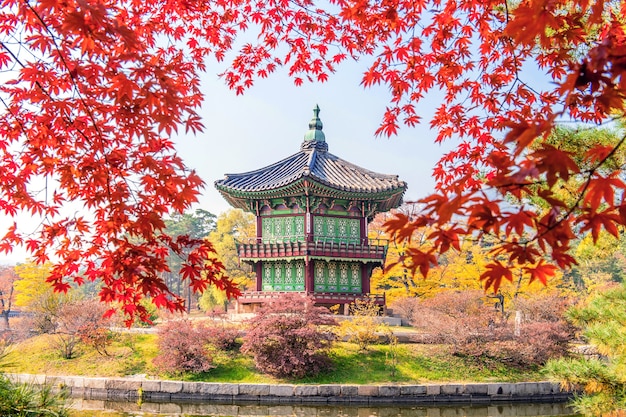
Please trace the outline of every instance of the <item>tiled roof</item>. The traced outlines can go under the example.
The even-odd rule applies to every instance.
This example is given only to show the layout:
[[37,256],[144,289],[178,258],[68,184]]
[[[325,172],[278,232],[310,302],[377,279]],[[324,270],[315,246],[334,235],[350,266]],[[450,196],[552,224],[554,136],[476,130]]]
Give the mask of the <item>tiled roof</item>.
[[360,167],[344,160],[328,152],[328,146],[322,131],[322,124],[318,117],[319,110],[316,106],[314,118],[309,125],[309,129],[299,152],[268,166],[249,172],[234,174],[227,174],[224,179],[216,181],[215,185],[223,194],[233,192],[246,193],[261,193],[285,187],[302,179],[308,179],[344,193],[375,194],[403,194],[406,188],[406,183],[398,179],[398,175],[387,175],[374,172]]
[[216,186],[220,189],[229,189],[242,192],[255,192],[271,190],[286,186],[302,178],[308,178],[338,190],[360,193],[376,193],[406,188],[406,184],[395,175],[386,175],[377,173],[364,169],[342,159],[328,152],[313,148],[303,150],[269,166],[250,172],[235,174],[227,174],[224,179],[216,181]]

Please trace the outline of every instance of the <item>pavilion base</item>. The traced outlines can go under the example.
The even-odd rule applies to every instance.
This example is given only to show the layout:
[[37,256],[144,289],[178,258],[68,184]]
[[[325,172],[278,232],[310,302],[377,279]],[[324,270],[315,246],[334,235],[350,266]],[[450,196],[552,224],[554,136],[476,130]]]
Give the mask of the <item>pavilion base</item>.
[[248,291],[242,293],[235,303],[235,314],[248,313],[253,313],[264,304],[274,299],[280,298],[282,295],[294,293],[311,296],[316,306],[322,306],[334,311],[336,314],[345,315],[350,315],[349,306],[357,300],[371,300],[381,308],[381,315],[386,315],[386,295],[372,294],[336,293],[310,292],[290,292],[268,291]]

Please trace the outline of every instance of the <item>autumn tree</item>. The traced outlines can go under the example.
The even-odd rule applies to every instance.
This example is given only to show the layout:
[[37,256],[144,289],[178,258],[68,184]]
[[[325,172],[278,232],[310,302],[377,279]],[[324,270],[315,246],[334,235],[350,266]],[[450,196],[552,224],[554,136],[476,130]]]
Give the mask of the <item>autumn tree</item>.
[[4,329],[10,329],[10,324],[9,319],[14,302],[15,296],[14,292],[15,289],[14,284],[17,279],[17,275],[12,267],[8,266],[0,267],[0,317],[2,318]]
[[254,275],[250,267],[240,263],[237,252],[236,245],[236,241],[243,241],[256,236],[256,227],[255,218],[251,213],[247,213],[239,209],[229,209],[218,216],[215,229],[209,234],[209,238],[214,244],[219,260],[223,263],[228,275],[240,285],[247,286],[253,279]]
[[[234,296],[238,292],[218,263],[211,262],[212,245],[207,241],[184,235],[174,238],[163,233],[165,215],[185,212],[196,200],[203,182],[175,153],[170,135],[181,129],[195,133],[203,128],[196,111],[202,101],[197,73],[204,68],[204,56],[229,44],[231,22],[224,16],[217,16],[207,10],[195,10],[185,3],[88,2],[29,2],[12,0],[4,3],[0,15],[0,70],[3,74],[0,96],[3,111],[0,120],[1,184],[2,216],[16,221],[0,239],[0,250],[8,252],[15,246],[24,246],[37,263],[55,260],[46,279],[58,291],[68,291],[71,282],[101,281],[100,300],[117,303],[130,320],[148,314],[139,301],[148,295],[156,306],[182,311],[185,301],[171,292],[160,275],[168,271],[167,258],[171,252],[183,256],[182,275],[195,292],[215,284]],[[34,231],[17,218],[23,212],[41,225]]]
[[[223,61],[245,31],[246,40],[222,73],[223,79],[237,94],[282,66],[298,85],[307,80],[325,81],[347,58],[364,62],[362,86],[382,85],[390,90],[389,102],[377,134],[394,135],[400,126],[421,123],[419,104],[434,91],[442,99],[429,123],[435,131],[437,143],[452,139],[459,145],[442,157],[434,170],[438,190],[423,200],[424,212],[412,217],[400,215],[387,226],[400,242],[424,225],[431,227],[432,248],[406,250],[410,272],[425,272],[439,255],[459,246],[462,236],[492,234],[502,240],[493,248],[499,255],[481,276],[485,286],[497,289],[503,280],[512,280],[510,267],[519,265],[531,279],[546,282],[558,269],[576,264],[570,252],[574,231],[591,232],[595,240],[602,229],[614,234],[626,221],[621,169],[606,164],[626,138],[612,145],[593,142],[580,162],[558,144],[530,145],[550,135],[561,121],[598,124],[623,115],[626,86],[624,2],[544,0],[501,1],[451,0],[332,0],[320,5],[310,0],[282,1],[227,0],[218,2],[99,0],[72,2],[7,0],[0,13],[0,70],[3,74],[0,101],[5,109],[0,120],[2,215],[11,218],[22,212],[42,220],[35,233],[15,224],[0,240],[1,251],[23,244],[37,262],[55,259],[48,280],[58,291],[66,291],[70,281],[102,280],[101,300],[119,302],[128,317],[147,314],[138,301],[147,294],[156,305],[182,311],[184,301],[170,292],[160,276],[169,270],[166,259],[170,251],[184,256],[183,276],[196,291],[214,283],[232,295],[238,292],[217,263],[210,262],[213,247],[208,241],[163,235],[165,214],[185,212],[196,199],[203,182],[176,154],[169,136],[176,131],[201,132],[199,75],[210,56]],[[580,174],[584,178],[578,200],[565,202],[557,193],[559,181]],[[524,204],[509,206],[508,195],[522,202],[539,197],[552,208],[541,214]],[[62,210],[70,204],[87,210]]]
[[33,262],[26,262],[16,265],[14,268],[18,278],[14,284],[16,296],[15,299],[15,305],[29,314],[32,329],[39,332],[48,333],[55,331],[55,319],[67,296],[62,294],[55,294],[52,287],[45,282],[52,267],[49,263],[39,265]]

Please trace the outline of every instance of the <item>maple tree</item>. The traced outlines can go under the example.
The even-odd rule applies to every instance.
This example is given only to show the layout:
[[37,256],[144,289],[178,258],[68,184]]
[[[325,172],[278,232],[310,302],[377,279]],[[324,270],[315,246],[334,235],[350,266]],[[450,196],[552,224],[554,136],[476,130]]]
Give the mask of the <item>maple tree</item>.
[[[412,126],[420,122],[418,103],[432,92],[441,92],[443,99],[429,124],[437,130],[437,141],[456,139],[458,147],[444,156],[435,169],[438,191],[424,200],[424,211],[414,217],[400,215],[387,225],[399,240],[410,236],[413,228],[430,225],[432,249],[406,251],[405,262],[412,272],[427,272],[438,254],[458,247],[462,235],[494,234],[503,240],[495,249],[502,258],[489,264],[481,279],[496,290],[503,279],[511,279],[510,265],[520,264],[532,280],[546,281],[558,269],[574,265],[575,259],[568,253],[575,229],[597,236],[602,228],[613,234],[626,219],[621,171],[600,169],[621,144],[590,146],[581,165],[567,152],[547,143],[531,149],[563,119],[595,124],[622,115],[626,86],[624,2],[523,0],[519,2],[452,0],[330,0],[322,5],[310,0],[224,0],[204,2],[181,0],[110,0],[52,1],[4,0],[0,15],[0,101],[4,109],[0,123],[0,211],[9,218],[23,212],[42,221],[34,232],[14,224],[0,240],[2,252],[23,244],[36,262],[54,261],[48,280],[58,291],[66,291],[70,281],[102,280],[101,300],[119,302],[128,317],[147,315],[138,301],[147,294],[156,305],[182,311],[184,301],[172,294],[162,280],[168,252],[185,254],[181,273],[195,291],[214,284],[235,296],[238,290],[211,258],[213,247],[208,241],[164,234],[164,215],[184,212],[196,200],[203,181],[179,159],[168,136],[182,129],[193,133],[201,131],[199,77],[209,56],[224,61],[242,32],[249,32],[256,41],[243,44],[221,76],[238,93],[283,66],[298,85],[306,79],[325,81],[343,60],[372,57],[361,82],[366,87],[379,84],[389,88],[390,100],[377,133],[392,136],[402,124]],[[554,188],[574,174],[585,175],[579,198],[569,205],[554,194]],[[545,200],[551,208],[547,213],[503,204],[509,194],[522,202],[531,195]],[[61,208],[78,207],[72,216]],[[544,74],[549,82],[532,83]],[[546,187],[531,187],[541,181]]]
[[[188,169],[174,150],[169,136],[180,129],[196,133],[203,128],[196,111],[202,98],[199,91],[198,70],[202,69],[203,48],[179,41],[183,34],[201,30],[207,38],[212,26],[217,37],[228,37],[228,25],[210,24],[212,16],[193,9],[193,4],[185,2],[85,1],[71,2],[10,0],[2,3],[0,14],[0,71],[3,75],[0,90],[0,102],[4,108],[0,122],[0,209],[5,216],[17,220],[0,239],[0,250],[7,252],[22,244],[36,263],[54,262],[46,280],[58,291],[68,291],[71,282],[101,281],[100,297],[102,301],[119,303],[130,322],[136,317],[147,319],[148,312],[139,302],[147,295],[156,306],[181,311],[185,301],[168,290],[161,275],[169,270],[166,259],[169,254],[178,254],[185,258],[180,272],[194,291],[201,291],[211,283],[234,295],[239,291],[224,274],[221,263],[210,261],[213,248],[210,242],[185,235],[172,237],[165,233],[164,216],[173,213],[182,213],[196,201],[203,183],[196,173]],[[27,225],[18,217],[21,212],[41,223],[38,227]]]

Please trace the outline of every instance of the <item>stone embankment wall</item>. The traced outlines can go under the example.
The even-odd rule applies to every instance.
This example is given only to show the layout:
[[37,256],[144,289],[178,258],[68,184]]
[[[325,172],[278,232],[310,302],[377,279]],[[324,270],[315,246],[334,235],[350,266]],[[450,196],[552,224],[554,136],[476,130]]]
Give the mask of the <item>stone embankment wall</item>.
[[229,404],[248,402],[263,404],[307,404],[311,405],[336,404],[364,405],[391,404],[410,404],[415,405],[438,404],[489,404],[501,402],[564,402],[571,398],[573,394],[562,389],[560,384],[551,382],[492,383],[405,385],[384,384],[378,385],[336,385],[332,384],[318,385],[228,383],[193,382],[123,378],[100,378],[69,376],[53,376],[22,374],[11,374],[11,378],[20,382],[68,388],[72,396],[89,400],[113,400],[159,402],[199,402],[208,401]]

